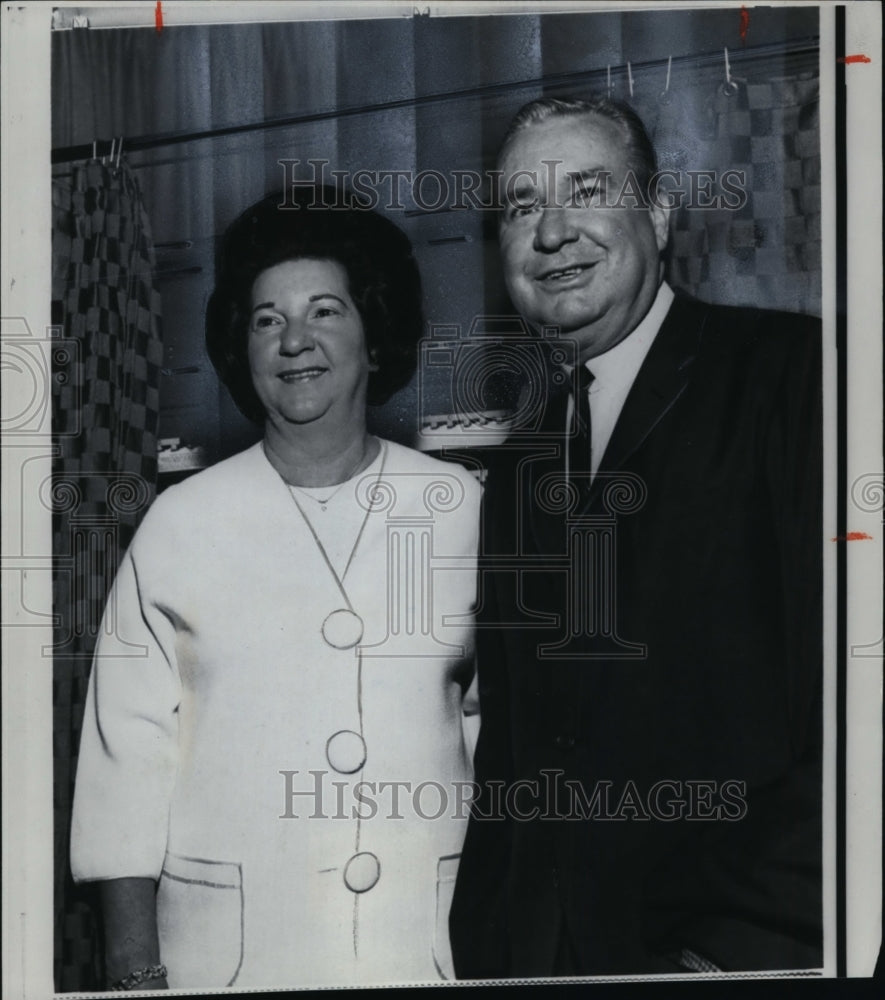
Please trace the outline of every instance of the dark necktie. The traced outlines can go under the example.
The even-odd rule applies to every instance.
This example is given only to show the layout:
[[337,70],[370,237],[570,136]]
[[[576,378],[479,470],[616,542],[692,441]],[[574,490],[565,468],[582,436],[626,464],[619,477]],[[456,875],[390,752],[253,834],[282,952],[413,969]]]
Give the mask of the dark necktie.
[[592,441],[589,396],[589,388],[595,377],[584,365],[578,365],[575,374],[575,404],[574,408],[575,420],[575,433],[569,440],[569,466],[571,475],[586,474],[582,486],[589,486],[589,476],[591,472],[591,447]]

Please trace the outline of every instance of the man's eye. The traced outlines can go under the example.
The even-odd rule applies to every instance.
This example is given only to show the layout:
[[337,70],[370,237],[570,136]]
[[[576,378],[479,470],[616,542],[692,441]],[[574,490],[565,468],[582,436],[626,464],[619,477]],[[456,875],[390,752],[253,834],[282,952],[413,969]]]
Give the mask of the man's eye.
[[573,196],[573,205],[580,207],[584,207],[598,203],[601,192],[601,186],[599,181],[587,183],[579,183],[575,185]]

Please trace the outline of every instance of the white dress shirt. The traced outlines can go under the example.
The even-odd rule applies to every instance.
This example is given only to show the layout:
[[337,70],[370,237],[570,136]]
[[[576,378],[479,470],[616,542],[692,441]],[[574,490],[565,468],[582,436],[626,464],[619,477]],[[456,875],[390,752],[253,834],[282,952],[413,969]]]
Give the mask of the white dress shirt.
[[[591,359],[585,365],[594,377],[589,389],[589,399],[592,429],[591,454],[591,472],[595,476],[631,387],[674,299],[674,292],[666,282],[662,282],[652,306],[638,326],[626,337],[606,352]],[[566,428],[573,427],[573,400],[569,400]]]

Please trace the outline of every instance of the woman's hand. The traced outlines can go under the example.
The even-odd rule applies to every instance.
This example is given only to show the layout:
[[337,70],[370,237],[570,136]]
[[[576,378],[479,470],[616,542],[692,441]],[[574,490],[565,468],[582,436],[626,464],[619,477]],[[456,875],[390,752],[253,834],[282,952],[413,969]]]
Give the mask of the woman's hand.
[[[156,882],[150,878],[122,878],[104,881],[100,885],[105,931],[106,955],[106,975],[108,984],[116,983],[136,971],[159,965],[161,961],[159,947],[156,912]],[[169,989],[166,979],[153,978],[132,986],[132,991]]]

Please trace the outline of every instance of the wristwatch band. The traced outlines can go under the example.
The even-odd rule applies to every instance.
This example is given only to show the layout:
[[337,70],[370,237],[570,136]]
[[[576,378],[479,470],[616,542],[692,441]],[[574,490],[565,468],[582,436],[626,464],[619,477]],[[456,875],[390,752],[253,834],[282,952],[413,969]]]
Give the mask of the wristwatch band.
[[167,974],[166,966],[161,964],[157,964],[132,971],[126,976],[118,980],[110,985],[110,990],[115,991],[130,991],[136,986],[147,981],[166,978]]

